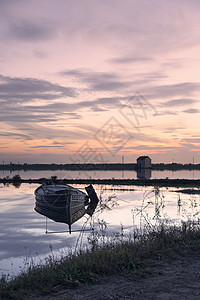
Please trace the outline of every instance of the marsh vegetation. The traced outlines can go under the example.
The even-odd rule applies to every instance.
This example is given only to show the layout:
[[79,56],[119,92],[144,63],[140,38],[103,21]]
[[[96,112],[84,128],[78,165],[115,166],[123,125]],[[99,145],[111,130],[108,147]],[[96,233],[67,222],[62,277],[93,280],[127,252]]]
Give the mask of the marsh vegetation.
[[148,231],[141,233],[137,231],[125,237],[122,226],[121,231],[111,236],[106,233],[106,224],[99,221],[100,231],[99,233],[92,231],[88,238],[88,247],[74,252],[69,253],[69,255],[58,260],[52,253],[46,260],[36,264],[32,261],[24,270],[21,270],[21,274],[14,278],[3,276],[0,281],[0,291],[1,299],[22,299],[33,292],[37,294],[46,294],[53,293],[59,289],[73,288],[85,283],[94,283],[103,277],[117,274],[132,275],[135,279],[151,272],[148,261],[152,260],[159,261],[168,258],[173,259],[178,254],[187,255],[188,251],[195,253],[199,251],[200,243],[200,229],[199,225],[190,223],[184,223],[179,227],[162,225],[152,231]]

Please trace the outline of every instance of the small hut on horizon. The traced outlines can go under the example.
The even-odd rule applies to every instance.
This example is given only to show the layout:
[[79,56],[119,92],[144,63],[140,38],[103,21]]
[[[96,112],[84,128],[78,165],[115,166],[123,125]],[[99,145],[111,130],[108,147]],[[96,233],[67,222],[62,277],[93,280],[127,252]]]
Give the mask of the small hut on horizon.
[[151,160],[149,156],[141,156],[137,158],[137,168],[140,169],[147,169],[151,168],[152,164],[151,165]]

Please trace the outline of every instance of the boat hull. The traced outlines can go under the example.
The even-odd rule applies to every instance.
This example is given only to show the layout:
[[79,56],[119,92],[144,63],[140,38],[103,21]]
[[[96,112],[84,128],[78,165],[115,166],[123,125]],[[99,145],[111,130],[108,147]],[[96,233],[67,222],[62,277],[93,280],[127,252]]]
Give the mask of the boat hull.
[[94,212],[99,201],[95,191],[91,184],[86,188],[87,194],[77,189],[67,185],[59,184],[43,184],[36,189],[35,192],[36,203],[35,204],[35,211],[51,219],[56,222],[59,222],[68,224],[70,233],[71,233],[71,225],[83,217],[86,213],[91,216]]
[[52,184],[50,185],[42,185],[38,187],[35,191],[36,204],[35,205],[35,211],[57,222],[61,222],[70,225],[79,220],[86,213],[85,204],[88,200],[88,196],[85,193],[74,188],[66,185],[60,185]]
[[70,214],[64,211],[60,210],[55,210],[54,208],[45,206],[38,204],[36,204],[34,210],[35,208],[35,211],[51,219],[56,222],[63,223],[67,223],[65,224],[71,225],[77,221],[84,216],[86,212],[85,207],[81,207],[75,211],[76,212]]

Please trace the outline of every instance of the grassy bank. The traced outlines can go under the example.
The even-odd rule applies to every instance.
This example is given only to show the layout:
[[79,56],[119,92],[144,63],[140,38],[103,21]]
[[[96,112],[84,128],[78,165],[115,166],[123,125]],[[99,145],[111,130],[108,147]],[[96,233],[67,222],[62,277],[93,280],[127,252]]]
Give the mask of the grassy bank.
[[[199,188],[200,184],[200,179],[167,179],[169,178],[163,179],[113,179],[115,178],[109,179],[96,179],[87,178],[83,179],[54,179],[54,182],[65,184],[85,184],[110,185],[114,185],[147,186],[170,187],[195,187]],[[41,184],[50,180],[49,178],[27,179],[23,179],[18,175],[16,175],[12,177],[14,178],[9,178],[8,176],[4,178],[0,178],[0,183],[2,183],[5,185],[12,184],[16,187],[21,187],[19,186],[23,183],[36,184]]]
[[123,232],[106,240],[104,236],[100,236],[93,232],[89,238],[89,248],[76,254],[71,253],[68,257],[64,257],[58,261],[52,255],[42,264],[29,266],[26,272],[23,272],[18,276],[9,281],[3,276],[0,281],[0,299],[19,299],[28,298],[28,295],[33,293],[38,294],[46,294],[55,292],[59,290],[78,287],[80,284],[89,283],[93,283],[103,276],[109,276],[115,274],[131,275],[136,277],[143,276],[150,271],[149,266],[151,260],[173,259],[178,255],[185,255],[198,253],[200,245],[200,226],[183,223],[182,227],[170,227],[161,226],[157,229],[141,235],[137,232],[127,238],[124,237]]

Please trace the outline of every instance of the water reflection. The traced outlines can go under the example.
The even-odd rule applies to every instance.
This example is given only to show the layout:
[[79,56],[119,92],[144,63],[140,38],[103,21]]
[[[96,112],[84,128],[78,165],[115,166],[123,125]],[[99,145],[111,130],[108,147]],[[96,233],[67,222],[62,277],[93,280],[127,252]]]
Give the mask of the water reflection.
[[137,178],[142,179],[150,179],[151,177],[151,169],[148,169],[141,168],[137,169]]
[[131,211],[133,222],[133,226],[140,229],[141,231],[155,228],[161,224],[170,225],[174,224],[179,226],[184,222],[191,222],[196,224],[200,224],[200,195],[196,196],[195,191],[191,190],[191,194],[181,194],[182,191],[179,192],[179,189],[174,190],[155,187],[147,191],[142,194],[141,205],[133,207]]
[[191,220],[196,223],[199,223],[200,221],[200,198],[199,193],[197,197],[197,195],[193,194],[192,190],[191,193],[184,197],[179,192],[177,201],[178,213],[181,218],[185,217],[184,218],[188,221],[192,221]]
[[[102,223],[101,230],[106,229],[110,235],[116,232],[120,232],[122,225],[125,233],[131,232],[137,227],[151,227],[162,222],[167,222],[171,224],[181,224],[182,221],[194,220],[196,223],[200,218],[200,195],[196,194],[186,194],[175,188],[171,189],[151,187],[109,186],[94,186],[100,199],[99,203],[91,219],[85,215],[73,224],[73,231],[77,231],[71,235],[59,232],[66,231],[66,223],[57,223],[50,219],[48,221],[48,231],[57,233],[53,234],[45,234],[46,222],[46,217],[34,211],[35,200],[34,191],[38,186],[34,184],[23,184],[17,189],[11,185],[7,187],[2,184],[0,186],[0,269],[6,270],[17,269],[19,265],[23,265],[23,262],[26,257],[40,257],[48,256],[52,248],[59,253],[75,246],[79,236],[79,232],[84,228],[85,232],[82,240],[86,245],[88,236],[86,231],[92,228],[96,231]],[[85,187],[81,185],[74,185],[75,188],[84,189]]]
[[[46,235],[44,231],[45,221],[44,217],[37,214],[33,211],[34,203],[34,196],[33,192],[36,187],[35,185],[30,186],[26,184],[22,184],[21,188],[17,189],[10,185],[8,188],[1,185],[0,194],[0,203],[1,207],[0,216],[0,274],[2,269],[5,274],[5,270],[12,274],[12,269],[17,270],[21,264],[22,267],[24,260],[28,257],[32,257],[46,255],[50,252],[49,246],[53,245],[53,250],[65,248],[74,244],[77,237],[75,233],[73,237],[68,237],[67,241],[63,236],[55,234],[54,236]],[[61,224],[56,224],[59,225],[55,227],[52,221],[49,225],[50,229],[65,230],[66,228]],[[81,228],[81,223],[78,223],[75,228]]]
[[[69,179],[74,178],[72,179],[81,178],[92,178],[96,179],[115,178],[122,179],[120,178],[129,179],[131,178],[136,179],[137,177],[137,172],[132,170],[112,171],[87,171],[87,173],[82,171],[69,171],[65,170],[49,171],[51,170],[43,171],[16,171],[12,172],[12,176],[9,171],[4,171],[0,170],[0,178],[8,177],[12,177],[19,174],[23,179],[36,178],[51,178],[51,176],[56,176],[61,179],[65,178]],[[179,178],[190,179],[200,179],[200,170],[183,170],[177,171],[165,170],[159,171],[153,170],[150,178],[165,178],[167,177],[171,179]]]
[[86,189],[87,194],[71,186],[57,183],[55,182],[51,182],[40,185],[35,191],[36,203],[35,207],[35,211],[51,219],[56,222],[65,223],[69,225],[69,233],[71,233],[71,225],[76,222],[83,217],[86,213],[91,216],[94,212],[98,204],[99,200],[94,189],[92,185],[87,186]]

